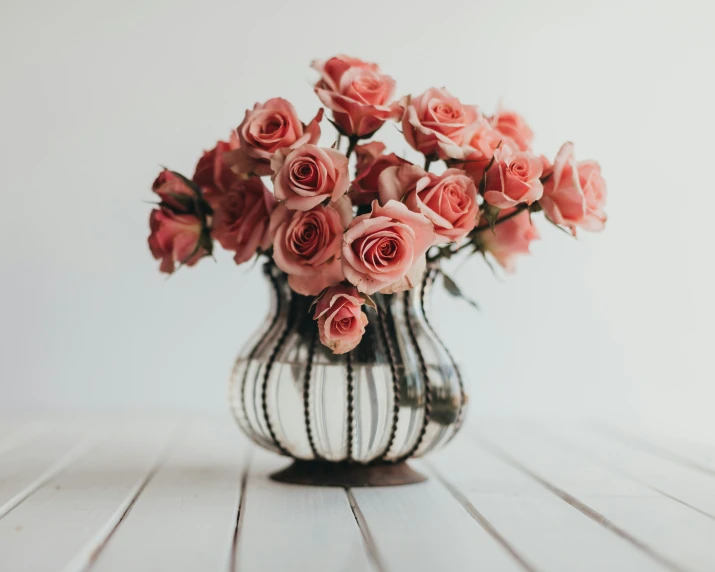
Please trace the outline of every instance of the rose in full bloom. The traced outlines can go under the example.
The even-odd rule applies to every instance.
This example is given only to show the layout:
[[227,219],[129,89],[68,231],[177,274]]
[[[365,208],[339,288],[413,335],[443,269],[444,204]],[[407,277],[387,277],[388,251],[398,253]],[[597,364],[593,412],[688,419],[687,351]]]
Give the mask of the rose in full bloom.
[[345,134],[350,136],[365,137],[373,133],[382,126],[387,119],[399,119],[401,111],[398,102],[392,102],[396,82],[389,76],[379,73],[377,65],[345,56],[336,56],[324,62],[320,61],[313,62],[312,67],[322,75],[315,87],[315,91],[322,103],[333,111],[334,121]]
[[154,258],[161,261],[160,270],[165,273],[172,274],[175,269],[175,264],[184,264],[192,267],[199,259],[210,253],[211,243],[205,234],[201,220],[197,215],[177,213],[162,205],[159,209],[152,210],[150,217],[150,229],[151,233],[148,239],[149,247]]
[[191,183],[178,174],[165,168],[157,177],[152,186],[152,190],[160,197],[162,205],[167,207],[177,213],[194,213],[196,209],[196,202],[199,197],[198,191],[191,187]]
[[350,196],[354,204],[369,204],[378,197],[378,180],[381,173],[388,167],[403,165],[409,165],[410,163],[394,154],[382,155],[385,145],[376,141],[367,144],[356,146],[355,150],[357,159],[356,176],[352,183]]
[[258,177],[236,181],[228,191],[221,196],[214,210],[213,231],[214,238],[226,249],[235,252],[234,260],[238,264],[248,261],[256,252],[258,248],[265,250],[270,246],[269,225],[270,216],[274,209],[276,202],[273,196]]
[[237,149],[239,144],[237,135],[233,133],[228,142],[219,141],[213,149],[205,152],[196,165],[193,181],[202,189],[204,198],[213,205],[217,200],[219,196],[227,191],[237,179],[237,175],[233,172],[225,158],[226,154]]
[[[483,250],[490,253],[503,268],[509,272],[513,272],[515,268],[515,257],[520,254],[528,254],[530,243],[539,238],[538,228],[532,224],[528,212],[525,211],[502,222],[497,221],[493,231],[489,229],[480,232],[477,240]],[[507,209],[500,212],[500,218],[511,213],[514,209]]]
[[444,89],[430,88],[419,96],[413,98],[407,97],[400,102],[404,110],[402,122],[404,136],[409,144],[415,149],[430,158],[449,159],[464,159],[463,145],[466,129],[480,118],[479,113],[476,107],[463,104]]
[[461,241],[476,225],[478,212],[477,191],[473,180],[459,169],[449,169],[440,175],[426,172],[417,166],[409,165],[398,167],[390,167],[383,172],[378,183],[381,203],[386,203],[390,200],[402,200],[410,210],[423,214],[433,225],[436,235],[435,244],[441,244]]
[[510,208],[522,203],[531,204],[535,201],[540,199],[543,193],[543,186],[541,180],[544,165],[541,158],[526,152],[519,152],[513,153],[509,150],[499,148],[495,154],[495,161],[487,172],[484,196],[486,202],[493,206],[501,208]]
[[599,231],[603,229],[607,218],[603,208],[607,197],[606,187],[599,164],[594,161],[575,162],[574,145],[570,142],[563,145],[556,157],[551,175],[544,184],[544,192],[540,202],[546,214],[554,223],[570,227],[574,231],[577,226],[590,231]]
[[271,162],[271,166],[274,172],[274,192],[277,199],[284,202],[289,209],[302,210],[309,210],[327,199],[335,202],[346,193],[349,184],[348,163],[347,157],[336,149],[322,148],[309,143],[291,151],[282,150],[275,154]]
[[379,291],[383,293],[391,293],[410,289],[418,282],[426,264],[425,254],[435,240],[435,233],[432,224],[424,215],[410,211],[405,204],[390,199],[383,207],[377,201],[373,201],[371,213],[356,217],[349,226],[343,237],[342,255],[342,266],[346,279],[361,292],[369,294]]
[[343,285],[338,285],[328,289],[318,301],[314,317],[318,322],[318,326],[320,341],[337,355],[349,352],[359,344],[365,331],[368,320],[366,314],[361,310],[362,302],[360,294],[354,287]]
[[253,110],[248,110],[243,121],[236,130],[239,141],[239,148],[227,155],[227,161],[237,173],[263,176],[271,174],[270,161],[278,149],[293,149],[307,143],[317,143],[320,137],[320,123],[324,111],[320,109],[315,118],[306,126],[301,123],[292,104],[283,98],[273,98],[262,104],[256,103]]
[[480,182],[486,168],[490,163],[497,149],[502,147],[511,146],[510,142],[504,140],[504,136],[490,125],[486,118],[480,118],[465,130],[463,149],[464,159],[450,162],[456,167],[464,170],[476,183]]
[[520,115],[511,111],[501,111],[491,118],[491,122],[495,129],[510,141],[520,151],[530,151],[534,135],[532,131]]
[[343,233],[352,218],[352,210],[349,200],[345,197],[339,201],[328,206],[318,205],[307,211],[291,211],[283,203],[277,207],[271,216],[270,233],[273,238],[273,258],[277,266],[287,274],[290,287],[296,292],[303,295],[316,295],[329,286],[334,286],[344,280],[340,259]]

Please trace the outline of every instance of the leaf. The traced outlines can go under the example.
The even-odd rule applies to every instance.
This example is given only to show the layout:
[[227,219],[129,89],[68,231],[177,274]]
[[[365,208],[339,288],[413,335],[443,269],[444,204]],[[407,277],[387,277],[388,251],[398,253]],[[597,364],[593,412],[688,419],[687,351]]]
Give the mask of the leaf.
[[497,207],[491,205],[485,202],[483,215],[489,224],[490,229],[494,232],[495,223],[498,219],[501,209]]
[[572,238],[576,238],[575,234],[555,222],[547,216],[545,216],[546,220],[561,231],[568,235],[568,236]]
[[335,122],[329,118],[326,118],[329,123],[332,124],[339,134],[348,137],[348,134],[344,132],[340,126]]
[[455,297],[460,298],[465,301],[477,310],[480,310],[479,306],[476,302],[464,295],[457,283],[443,271],[441,271],[444,286],[448,293]]
[[371,307],[376,310],[378,310],[377,306],[375,302],[369,295],[362,293],[361,292],[361,297],[365,305]]

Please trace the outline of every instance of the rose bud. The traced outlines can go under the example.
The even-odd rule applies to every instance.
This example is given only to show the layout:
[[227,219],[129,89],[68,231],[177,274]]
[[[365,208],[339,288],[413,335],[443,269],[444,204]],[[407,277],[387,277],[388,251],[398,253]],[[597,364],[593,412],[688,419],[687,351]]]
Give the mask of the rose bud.
[[399,104],[391,101],[396,83],[390,76],[378,73],[378,65],[345,56],[336,56],[325,62],[315,61],[311,66],[321,74],[321,78],[315,87],[315,91],[322,103],[333,112],[334,121],[341,131],[348,136],[364,137],[369,136],[379,129],[387,119],[399,119],[401,112]]
[[308,211],[291,211],[283,203],[277,207],[271,217],[269,233],[273,236],[273,258],[277,266],[287,274],[290,287],[296,292],[303,295],[316,295],[329,286],[334,286],[344,280],[340,257],[343,233],[352,218],[352,209],[349,200],[345,197],[327,207],[319,205]]
[[367,144],[356,146],[355,151],[357,159],[356,176],[351,185],[350,196],[354,204],[362,205],[369,204],[378,197],[378,180],[381,173],[388,167],[403,165],[410,165],[410,163],[394,154],[382,155],[385,145],[376,141]]
[[227,191],[238,177],[231,169],[225,158],[226,154],[237,149],[239,144],[237,135],[233,133],[228,142],[219,141],[213,149],[205,152],[196,165],[193,181],[202,189],[204,198],[211,204],[215,204],[220,196]]
[[410,211],[405,204],[391,199],[382,207],[375,200],[372,205],[372,212],[355,218],[344,234],[342,250],[342,266],[346,279],[354,285],[361,292],[369,294],[379,291],[383,293],[392,293],[410,289],[418,282],[426,264],[425,254],[435,240],[435,233],[432,224],[424,215]]
[[[515,268],[515,257],[519,254],[528,254],[530,242],[539,238],[538,229],[532,224],[528,212],[524,212],[496,224],[493,231],[489,229],[480,232],[477,240],[484,252],[490,252],[497,262],[508,272],[513,272]],[[514,209],[508,209],[500,212],[500,218],[511,213]]]
[[592,232],[603,230],[607,218],[603,208],[607,197],[606,187],[599,164],[594,161],[575,162],[573,143],[565,143],[560,150],[553,165],[553,172],[544,184],[544,192],[540,203],[547,217],[556,224],[568,226],[575,232],[576,225]]
[[235,252],[234,260],[238,264],[245,262],[252,258],[258,249],[265,250],[270,247],[270,238],[268,230],[270,217],[276,204],[274,197],[258,177],[236,181],[227,192],[222,195],[214,210],[213,235],[223,248]]
[[534,135],[532,131],[520,115],[511,111],[501,111],[491,118],[491,122],[494,128],[506,138],[508,138],[519,151],[530,151]]
[[154,258],[161,261],[160,271],[169,274],[174,272],[176,263],[191,266],[195,265],[200,258],[211,253],[211,241],[204,229],[200,218],[193,214],[179,214],[163,206],[158,209],[152,210],[150,217],[150,235],[148,239],[149,247]]
[[199,197],[198,191],[194,189],[188,181],[178,174],[167,169],[164,169],[155,180],[152,186],[152,190],[160,197],[162,205],[177,213],[194,213],[196,210],[195,200]]
[[543,186],[540,179],[543,171],[543,163],[541,158],[526,152],[513,153],[508,149],[500,149],[495,152],[495,161],[487,172],[484,194],[485,201],[491,205],[500,208],[510,208],[522,203],[531,204],[535,201],[540,199],[543,193]]
[[366,314],[361,310],[362,302],[360,294],[353,286],[338,285],[330,288],[322,295],[317,304],[314,319],[318,320],[318,326],[320,341],[337,355],[349,352],[359,344],[365,331],[368,320]]
[[430,88],[418,97],[405,97],[401,102],[404,112],[402,122],[404,137],[412,147],[430,159],[465,159],[463,147],[466,128],[476,122],[480,117],[476,107],[463,104],[444,89]]
[[239,148],[229,153],[226,159],[236,173],[262,176],[271,175],[270,160],[279,149],[293,149],[307,143],[317,143],[321,134],[319,125],[324,111],[320,109],[314,119],[306,127],[301,123],[292,104],[281,98],[273,98],[262,104],[256,103],[253,109],[247,111],[244,120],[237,129]]
[[306,211],[326,200],[335,202],[345,194],[349,186],[348,160],[345,155],[334,149],[321,148],[311,144],[306,144],[294,150],[281,150],[275,154],[271,162],[271,166],[274,172],[274,192],[277,199],[284,202],[289,209]]

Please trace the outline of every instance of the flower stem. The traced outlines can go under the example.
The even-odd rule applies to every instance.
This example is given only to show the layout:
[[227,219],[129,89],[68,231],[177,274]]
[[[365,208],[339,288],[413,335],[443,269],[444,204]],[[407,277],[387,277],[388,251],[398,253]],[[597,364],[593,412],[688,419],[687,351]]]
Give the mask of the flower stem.
[[353,152],[359,140],[359,137],[352,135],[354,136],[349,136],[349,143],[348,148],[346,153],[346,157],[349,159]]
[[[494,226],[498,225],[503,222],[512,218],[523,212],[529,208],[528,204],[523,203],[515,207],[514,211],[498,219],[494,222]],[[489,229],[492,227],[487,223],[477,226],[472,230],[470,234],[475,234]]]
[[424,169],[425,172],[429,172],[432,161],[428,156],[425,156]]

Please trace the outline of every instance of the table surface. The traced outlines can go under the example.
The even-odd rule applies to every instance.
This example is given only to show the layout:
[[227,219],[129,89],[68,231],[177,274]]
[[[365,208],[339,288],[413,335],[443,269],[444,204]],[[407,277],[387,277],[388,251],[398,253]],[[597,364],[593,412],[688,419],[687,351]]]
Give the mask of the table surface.
[[602,423],[572,424],[521,422],[495,422],[470,424],[448,447],[412,465],[430,476],[427,482],[407,486],[364,489],[320,488],[278,484],[266,476],[287,464],[287,460],[250,446],[229,419],[169,418],[0,420],[0,571],[268,571],[490,571],[715,571],[715,445],[651,435]]

